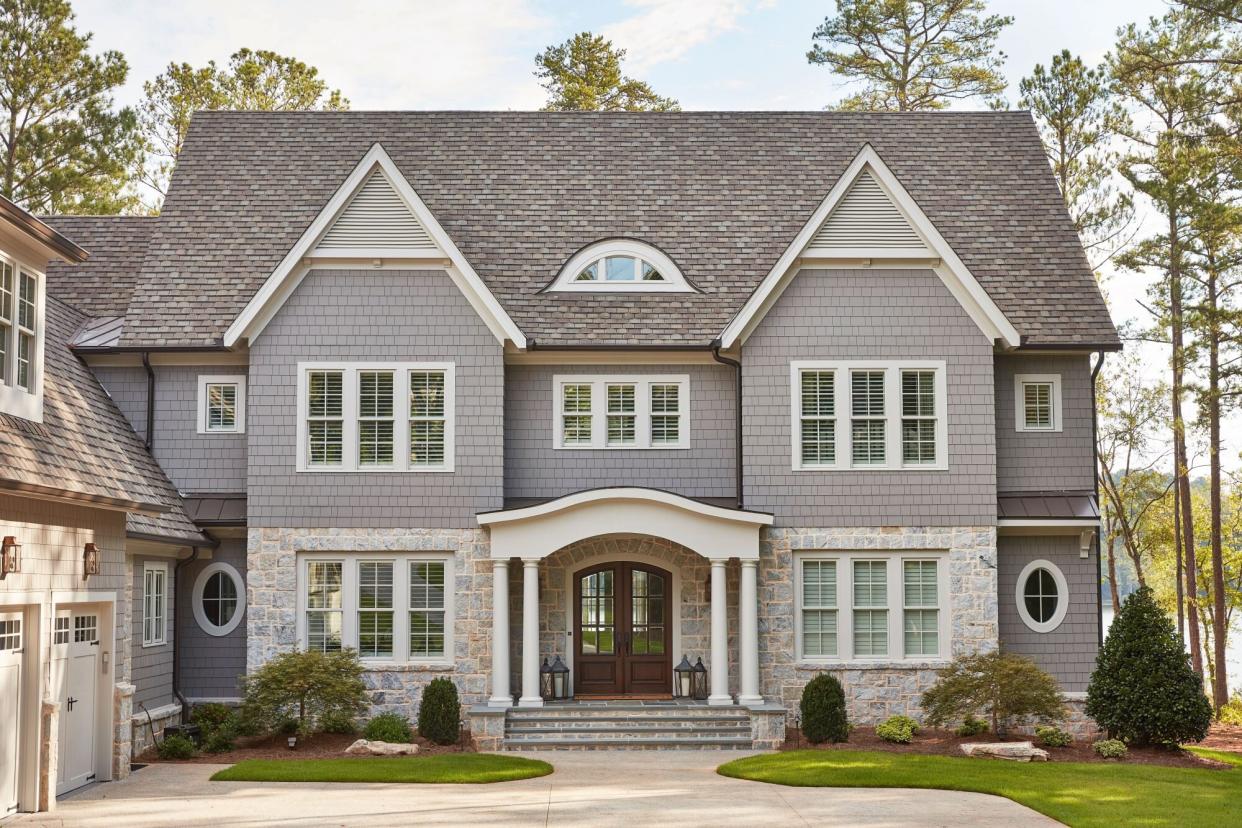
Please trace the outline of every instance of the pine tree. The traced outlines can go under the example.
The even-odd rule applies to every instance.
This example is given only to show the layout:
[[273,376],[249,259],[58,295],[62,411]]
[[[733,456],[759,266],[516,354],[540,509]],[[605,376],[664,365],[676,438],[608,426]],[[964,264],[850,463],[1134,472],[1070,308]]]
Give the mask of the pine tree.
[[550,46],[535,58],[536,66],[535,74],[549,94],[544,111],[680,111],[680,106],[676,100],[657,95],[648,84],[622,75],[622,64],[626,51],[613,46],[611,41],[589,32],[583,32],[558,45]]

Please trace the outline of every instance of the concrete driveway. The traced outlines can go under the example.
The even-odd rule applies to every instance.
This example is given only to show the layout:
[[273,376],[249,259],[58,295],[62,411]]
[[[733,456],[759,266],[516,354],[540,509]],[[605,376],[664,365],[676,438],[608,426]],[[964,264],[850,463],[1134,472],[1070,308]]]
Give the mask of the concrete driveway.
[[327,826],[494,825],[517,826],[576,825],[607,826],[679,825],[742,826],[773,824],[832,826],[1051,826],[1060,824],[1006,799],[979,794],[905,789],[794,788],[722,778],[713,771],[718,764],[746,753],[713,751],[607,752],[560,751],[529,754],[552,762],[556,773],[543,778],[487,785],[212,783],[208,777],[221,766],[152,764],[122,782],[98,784],[62,799],[55,813],[17,817],[13,826],[84,826],[104,828],[263,826],[268,825]]

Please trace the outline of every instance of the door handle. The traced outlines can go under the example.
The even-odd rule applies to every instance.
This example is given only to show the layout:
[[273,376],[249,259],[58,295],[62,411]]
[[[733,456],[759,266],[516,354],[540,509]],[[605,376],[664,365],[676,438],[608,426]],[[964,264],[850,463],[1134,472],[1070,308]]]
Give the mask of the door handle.
[[78,700],[70,696],[67,700],[67,706],[69,711],[72,711],[74,705]]

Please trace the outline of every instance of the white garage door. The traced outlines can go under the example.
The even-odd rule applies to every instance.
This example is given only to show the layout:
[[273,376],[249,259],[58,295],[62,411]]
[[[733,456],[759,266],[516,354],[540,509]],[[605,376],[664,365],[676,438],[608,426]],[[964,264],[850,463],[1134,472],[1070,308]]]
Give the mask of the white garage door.
[[23,615],[19,612],[0,613],[0,818],[17,810],[18,802],[20,723],[22,704]]
[[99,615],[93,611],[75,611],[70,614],[58,615],[53,635],[54,681],[60,703],[59,732],[60,736],[57,795],[69,792],[94,780],[96,776],[96,744],[100,659]]

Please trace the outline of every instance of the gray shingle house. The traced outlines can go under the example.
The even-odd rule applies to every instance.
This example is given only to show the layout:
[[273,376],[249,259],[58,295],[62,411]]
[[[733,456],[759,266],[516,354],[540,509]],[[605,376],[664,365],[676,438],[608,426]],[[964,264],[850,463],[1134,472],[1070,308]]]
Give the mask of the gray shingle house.
[[[842,677],[856,721],[918,711],[918,695],[953,654],[1001,645],[1036,658],[1072,695],[1083,692],[1100,635],[1092,439],[1092,366],[1120,345],[1027,113],[351,113],[196,115],[159,218],[49,218],[49,223],[93,253],[89,262],[47,268],[47,292],[79,319],[69,345],[145,442],[205,541],[185,544],[167,577],[165,647],[177,654],[175,676],[142,641],[149,551],[130,551],[135,699],[148,709],[237,697],[237,676],[294,647],[360,650],[376,707],[412,713],[428,680],[447,675],[459,686],[476,739],[485,747],[566,739],[540,696],[539,667],[561,658],[575,699],[622,698],[610,716],[654,716],[647,701],[671,696],[682,656],[708,668],[706,708],[723,717],[718,743],[771,744],[810,677],[827,670]],[[651,726],[653,742],[709,738]]]

